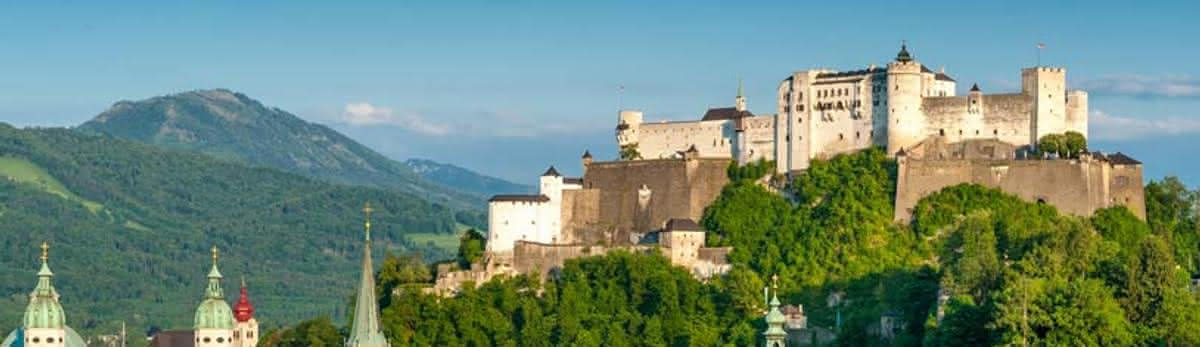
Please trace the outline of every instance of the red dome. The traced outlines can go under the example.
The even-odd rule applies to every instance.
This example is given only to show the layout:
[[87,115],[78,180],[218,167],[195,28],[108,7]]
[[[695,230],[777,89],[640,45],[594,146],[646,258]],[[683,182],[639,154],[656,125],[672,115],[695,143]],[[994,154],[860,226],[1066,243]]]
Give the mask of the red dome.
[[253,318],[254,308],[248,298],[248,294],[246,286],[243,284],[240,291],[240,296],[234,308],[234,313],[235,319],[239,322],[246,322]]

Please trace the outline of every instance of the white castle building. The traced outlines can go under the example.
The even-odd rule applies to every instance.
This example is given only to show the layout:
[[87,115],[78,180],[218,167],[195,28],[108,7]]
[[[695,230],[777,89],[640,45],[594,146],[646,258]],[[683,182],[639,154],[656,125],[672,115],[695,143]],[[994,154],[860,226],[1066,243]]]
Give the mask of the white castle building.
[[497,195],[489,199],[489,229],[486,250],[492,254],[510,254],[516,241],[527,241],[550,244],[558,244],[561,231],[563,191],[582,189],[582,179],[565,177],[558,173],[554,167],[550,167],[539,179],[539,195]]
[[957,82],[943,71],[935,72],[920,64],[903,45],[895,59],[884,67],[870,66],[861,70],[841,72],[827,69],[818,69],[796,72],[782,81],[777,90],[777,113],[772,116],[757,116],[747,111],[740,88],[733,108],[710,109],[700,121],[646,123],[640,111],[621,110],[616,129],[617,143],[624,148],[635,147],[643,160],[671,157],[694,146],[702,157],[732,158],[743,162],[761,159],[776,160],[779,174],[806,169],[811,159],[822,158],[876,146],[885,147],[890,154],[912,147],[930,137],[941,137],[948,142],[978,139],[995,139],[1018,146],[1034,146],[1042,136],[1072,131],[1087,135],[1087,94],[1082,91],[1067,91],[1064,69],[1048,67],[1022,69],[1020,92],[1004,94],[984,94],[976,84],[965,97],[956,95]]

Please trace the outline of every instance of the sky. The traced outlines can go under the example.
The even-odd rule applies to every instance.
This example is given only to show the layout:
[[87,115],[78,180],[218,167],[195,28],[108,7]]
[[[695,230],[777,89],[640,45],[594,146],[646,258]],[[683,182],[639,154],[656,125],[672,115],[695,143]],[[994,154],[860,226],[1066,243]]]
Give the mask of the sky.
[[72,126],[84,122],[120,100],[135,100],[195,89],[227,88],[342,132],[392,158],[431,158],[528,185],[550,164],[571,175],[580,173],[579,155],[588,149],[601,160],[615,157],[614,124],[620,107],[641,109],[649,120],[697,120],[708,107],[730,107],[739,80],[743,81],[751,112],[774,114],[774,89],[791,72],[818,67],[849,70],[888,63],[904,39],[917,59],[935,70],[944,66],[963,92],[975,82],[987,93],[1018,90],[1021,68],[1038,64],[1037,43],[1045,43],[1041,64],[1067,67],[1069,87],[1090,92],[1090,140],[1092,149],[1128,153],[1144,162],[1147,179],[1179,175],[1189,186],[1200,186],[1200,80],[1200,2],[1018,1],[973,2],[841,1],[806,2],[694,1],[478,1],[309,2],[305,1],[94,1],[1,2],[0,12],[0,121],[20,126]]

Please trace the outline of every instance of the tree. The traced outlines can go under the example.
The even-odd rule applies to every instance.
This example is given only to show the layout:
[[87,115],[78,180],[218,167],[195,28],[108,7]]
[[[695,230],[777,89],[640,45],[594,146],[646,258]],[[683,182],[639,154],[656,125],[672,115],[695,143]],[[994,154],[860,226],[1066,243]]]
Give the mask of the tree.
[[620,150],[619,155],[620,160],[630,160],[643,159],[638,149],[638,143],[634,143],[632,144],[624,145],[620,146]]
[[261,344],[266,347],[325,347],[342,346],[345,342],[345,338],[342,334],[332,323],[328,317],[321,317],[300,323],[291,328],[279,330],[266,337]]
[[1081,133],[1073,131],[1068,131],[1063,134],[1062,144],[1068,157],[1073,158],[1077,158],[1081,153],[1085,153],[1088,149],[1086,138]]
[[1067,150],[1064,136],[1060,134],[1046,134],[1038,141],[1038,151],[1042,153],[1052,153],[1062,157]]
[[471,265],[477,262],[483,255],[486,245],[486,239],[480,232],[472,228],[464,232],[460,239],[457,257],[458,266],[462,269],[469,269]]

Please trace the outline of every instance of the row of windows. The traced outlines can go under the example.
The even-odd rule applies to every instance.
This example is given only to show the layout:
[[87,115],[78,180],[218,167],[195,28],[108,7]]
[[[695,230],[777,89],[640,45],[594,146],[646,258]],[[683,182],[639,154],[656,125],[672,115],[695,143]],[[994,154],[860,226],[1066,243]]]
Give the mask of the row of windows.
[[[939,136],[946,136],[946,130],[944,129],[939,129]],[[998,129],[994,129],[993,131],[993,135],[999,135]],[[960,136],[964,135],[964,131],[960,129],[959,131],[958,129],[958,135],[961,135]],[[980,130],[975,130],[975,135],[980,135]]]
[[[45,340],[46,343],[62,343],[64,342],[63,338],[48,337]],[[26,342],[39,343],[42,341],[39,337],[31,337],[33,338],[26,337]]]

